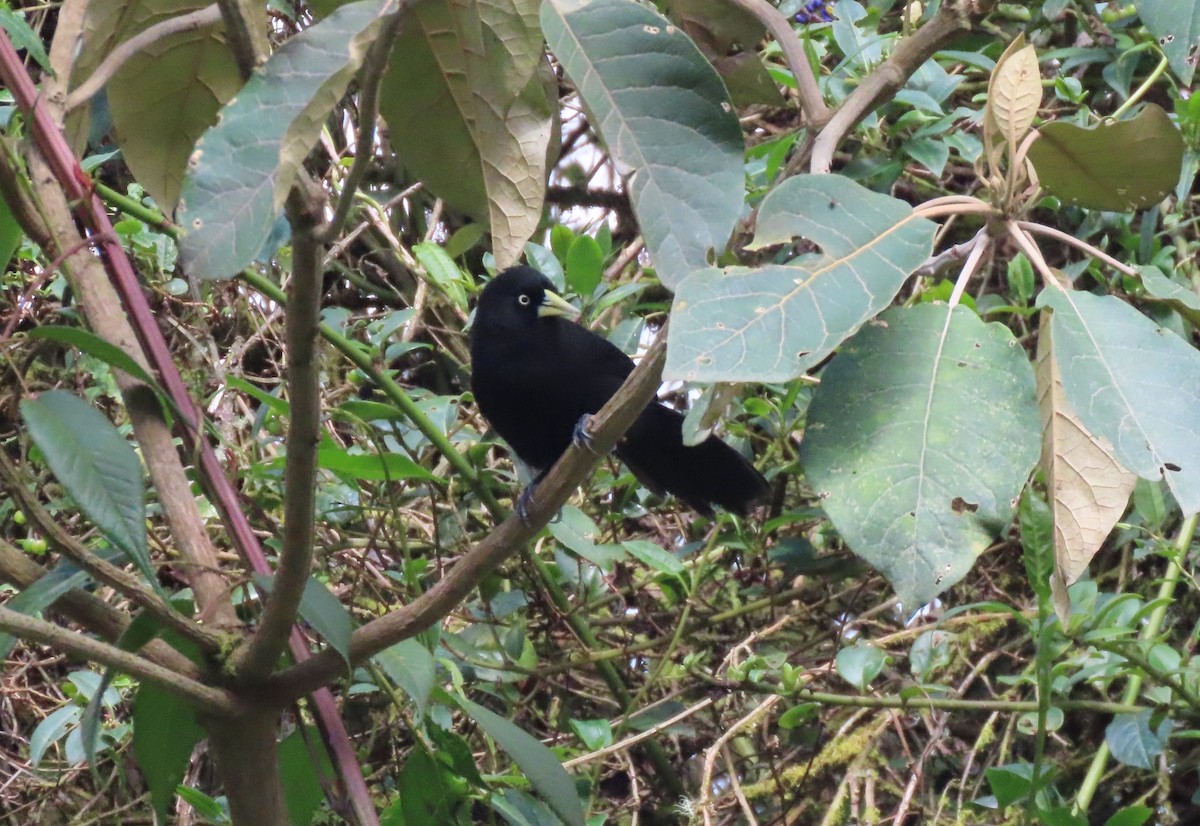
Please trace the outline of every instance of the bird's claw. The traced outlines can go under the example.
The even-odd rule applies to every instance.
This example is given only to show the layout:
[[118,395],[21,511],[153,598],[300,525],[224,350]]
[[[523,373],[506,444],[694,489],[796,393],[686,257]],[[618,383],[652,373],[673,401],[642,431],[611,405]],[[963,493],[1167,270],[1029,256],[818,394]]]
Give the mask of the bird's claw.
[[[534,496],[537,485],[536,483],[532,483],[526,486],[518,498],[516,504],[516,513],[521,523],[527,527],[531,526],[531,521],[530,510],[534,503]],[[561,511],[553,516],[549,521],[552,523],[558,523],[561,519]]]
[[578,421],[574,428],[572,436],[572,442],[577,448],[585,449],[595,455],[599,455],[594,446],[594,441],[593,436],[589,429],[594,416],[585,413]]
[[523,489],[516,502],[516,513],[522,524],[528,527],[531,523],[529,511],[533,504],[534,493],[536,485],[531,483]]

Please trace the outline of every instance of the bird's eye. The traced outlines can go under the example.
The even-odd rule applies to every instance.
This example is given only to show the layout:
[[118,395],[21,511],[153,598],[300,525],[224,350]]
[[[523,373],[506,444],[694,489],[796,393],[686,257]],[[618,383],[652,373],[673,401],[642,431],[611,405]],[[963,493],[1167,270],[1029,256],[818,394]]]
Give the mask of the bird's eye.
[[532,299],[528,294],[520,294],[517,298],[519,304],[526,306],[530,304]]

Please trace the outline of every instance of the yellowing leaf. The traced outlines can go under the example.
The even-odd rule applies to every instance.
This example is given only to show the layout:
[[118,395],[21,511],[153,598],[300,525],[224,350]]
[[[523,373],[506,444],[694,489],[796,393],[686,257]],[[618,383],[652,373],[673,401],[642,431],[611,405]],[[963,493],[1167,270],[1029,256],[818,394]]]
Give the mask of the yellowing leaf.
[[1056,594],[1078,579],[1124,512],[1137,477],[1112,457],[1112,445],[1104,438],[1091,433],[1078,418],[1066,400],[1053,350],[1050,323],[1041,327],[1036,370],[1038,394],[1043,426],[1043,439],[1041,463],[1046,479],[1054,519],[1055,583]]
[[989,109],[1001,132],[1009,142],[1009,146],[1014,148],[1029,130],[1041,101],[1042,93],[1039,68],[1036,53],[1032,46],[1026,46],[1009,57],[992,78],[989,100]]

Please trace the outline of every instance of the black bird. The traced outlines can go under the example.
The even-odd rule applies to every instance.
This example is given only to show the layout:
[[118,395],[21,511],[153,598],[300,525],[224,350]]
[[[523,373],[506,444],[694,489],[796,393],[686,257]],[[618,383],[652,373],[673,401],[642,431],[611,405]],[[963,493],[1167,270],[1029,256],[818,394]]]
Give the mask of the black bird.
[[[548,277],[529,266],[507,268],[483,288],[471,332],[472,390],[483,415],[535,475],[535,486],[574,439],[586,438],[583,417],[598,412],[634,369],[634,362],[613,344],[573,322],[579,312],[556,293]],[[682,436],[683,414],[657,403],[648,404],[616,448],[616,453],[646,487],[660,494],[672,493],[702,515],[711,515],[713,506],[744,514],[767,490],[766,480],[745,458],[714,435],[694,447],[684,446]],[[523,494],[518,510],[523,514],[529,493]]]

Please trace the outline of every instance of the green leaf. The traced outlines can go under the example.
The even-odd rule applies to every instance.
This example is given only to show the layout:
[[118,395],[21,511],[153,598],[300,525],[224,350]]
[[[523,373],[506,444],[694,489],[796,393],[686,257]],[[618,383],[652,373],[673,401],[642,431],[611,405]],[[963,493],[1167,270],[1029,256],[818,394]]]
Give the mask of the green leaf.
[[888,659],[887,653],[875,646],[861,642],[842,649],[836,655],[835,664],[838,675],[861,691],[866,691],[870,684],[881,672]]
[[550,147],[557,142],[557,84],[544,56],[535,0],[448,0],[416,4],[406,11],[404,28],[393,49],[391,65],[381,88],[380,109],[404,165],[434,193],[455,208],[490,226],[493,250],[500,268],[513,264],[541,219]]
[[20,402],[20,409],[31,436],[41,450],[51,470],[89,519],[104,533],[105,537],[128,556],[150,583],[157,586],[156,574],[150,562],[145,526],[145,490],[141,464],[135,451],[106,418],[92,407],[69,392],[54,390]]
[[504,789],[492,796],[488,801],[492,808],[501,814],[510,826],[561,826],[562,821],[543,803],[517,789]]
[[740,126],[721,80],[691,40],[664,17],[634,0],[545,0],[540,19],[549,45],[575,86],[613,160],[626,181],[630,198],[658,277],[670,289],[692,272],[705,266],[710,248],[723,249],[741,212],[744,198],[743,161],[744,146]]
[[419,719],[424,713],[437,678],[436,662],[432,654],[417,639],[408,639],[394,645],[375,655],[374,660],[384,673],[412,699]]
[[572,505],[565,505],[560,512],[560,518],[547,526],[552,536],[567,549],[604,570],[610,570],[615,562],[619,561],[626,555],[620,546],[601,545],[596,542],[600,532],[590,517]]
[[66,344],[123,371],[158,391],[159,386],[154,377],[135,360],[118,347],[113,345],[91,332],[77,327],[47,325],[33,329],[27,333],[28,338],[50,340]]
[[150,790],[151,798],[159,822],[169,822],[168,813],[178,785],[182,782],[194,748],[204,736],[191,707],[176,697],[149,683],[142,683],[137,689],[133,714],[133,745],[136,758]]
[[[200,135],[216,121],[219,109],[242,87],[242,77],[226,41],[223,23],[219,23],[161,38],[131,56],[106,83],[105,90],[115,136],[125,159],[137,180],[163,209],[170,211],[177,202],[190,155]],[[121,43],[159,23],[206,7],[204,0],[101,0],[88,4],[80,54],[72,70],[73,86],[87,79],[104,58]]]
[[679,284],[671,318],[665,378],[701,382],[734,381],[786,382],[818,364],[861,325],[888,306],[910,273],[930,255],[936,226],[930,221],[915,217],[910,206],[837,175],[807,175],[791,178],[771,192],[761,205],[753,249],[792,242],[799,235],[821,246],[822,253],[799,256],[787,264],[701,270]]
[[1154,760],[1163,752],[1174,724],[1170,719],[1163,719],[1154,731],[1150,726],[1153,711],[1147,709],[1139,712],[1115,715],[1105,730],[1105,739],[1115,759],[1122,764],[1137,768],[1146,769],[1154,769]]
[[1051,597],[1050,578],[1054,571],[1055,554],[1054,543],[1054,518],[1049,506],[1032,488],[1026,488],[1020,502],[1018,513],[1025,569],[1032,588],[1045,605]]
[[[383,824],[394,823],[415,826],[419,824],[450,824],[458,822],[454,815],[454,805],[463,795],[454,792],[447,780],[444,767],[423,748],[413,748],[410,753],[397,781],[399,799],[384,817]],[[393,810],[398,810],[398,818]]]
[[[289,819],[293,826],[308,826],[325,797],[320,777],[333,777],[332,767],[318,731],[314,726],[303,729],[297,728],[279,744],[279,767]],[[321,761],[322,767],[319,772],[313,759]]]
[[603,276],[603,253],[598,242],[590,236],[583,235],[575,238],[568,249],[565,261],[565,272],[567,283],[575,293],[583,297],[591,296],[599,285]]
[[83,712],[83,708],[72,702],[56,710],[44,718],[36,727],[30,737],[29,744],[31,765],[36,768],[47,750],[55,743],[64,738],[68,734],[68,730],[75,726]]
[[192,153],[178,211],[178,221],[186,232],[180,242],[180,261],[190,276],[203,279],[231,278],[255,259],[273,229],[284,200],[304,160],[333,108],[337,105],[370,46],[396,8],[396,0],[363,0],[343,6],[325,19],[289,39],[253,76],[235,98],[222,110],[218,124],[205,133]]
[[1127,469],[1148,480],[1164,479],[1186,516],[1200,511],[1200,398],[1200,354],[1188,343],[1116,297],[1046,288],[1039,298],[1039,305],[1052,307],[1052,336],[1067,400],[1085,426],[1094,434],[1106,438],[1112,446],[1116,457]]
[[668,575],[682,576],[685,570],[683,562],[673,554],[648,540],[628,540],[621,544],[629,554],[652,569]]
[[[350,637],[353,631],[353,620],[348,611],[332,593],[325,584],[311,576],[306,583],[298,609],[300,616],[315,629],[328,644],[349,664]],[[274,575],[255,574],[252,579],[263,592],[270,593],[274,586]]]
[[413,246],[412,251],[431,279],[456,308],[466,311],[467,307],[467,296],[463,285],[464,279],[461,272],[447,251],[435,243],[427,242]]
[[1173,71],[1183,85],[1190,86],[1195,72],[1195,49],[1200,40],[1200,3],[1177,0],[1138,0],[1135,4],[1139,15],[1148,30],[1157,40]]
[[23,233],[20,226],[11,212],[5,200],[0,197],[0,274],[5,273],[13,255],[19,247]]
[[996,797],[1000,808],[1004,808],[1027,797],[1031,786],[1032,764],[1012,764],[987,769],[986,774],[990,788]]
[[607,719],[599,719],[585,720],[570,718],[569,723],[571,728],[589,750],[599,750],[613,743],[613,733],[611,725]]
[[318,461],[321,468],[363,480],[394,481],[409,479],[434,480],[434,475],[405,455],[396,453],[362,454],[353,454],[336,447],[321,447],[318,451]]
[[1085,128],[1063,121],[1048,124],[1039,130],[1040,136],[1030,147],[1028,154],[1037,172],[1041,186],[1049,193],[1069,202],[1095,209],[1127,212],[1152,205],[1173,191],[1179,179],[1184,147],[1182,136],[1165,112],[1155,104],[1149,104],[1133,119]]
[[575,785],[557,757],[544,745],[508,720],[503,718],[486,708],[464,698],[455,697],[456,703],[502,748],[507,752],[552,810],[570,826],[584,826],[584,817]]
[[50,61],[42,43],[41,37],[32,29],[23,17],[7,7],[7,2],[4,6],[0,6],[0,27],[8,36],[16,49],[25,50],[44,70],[50,70]]
[[1141,826],[1147,822],[1153,814],[1153,809],[1147,806],[1139,805],[1131,805],[1123,808],[1106,820],[1104,826]]
[[812,402],[799,458],[830,519],[850,548],[889,578],[907,610],[922,605],[961,579],[1011,518],[1014,503],[1039,455],[1040,423],[1031,364],[1009,330],[998,324],[986,324],[967,308],[926,304],[890,310],[848,342],[825,370]]

